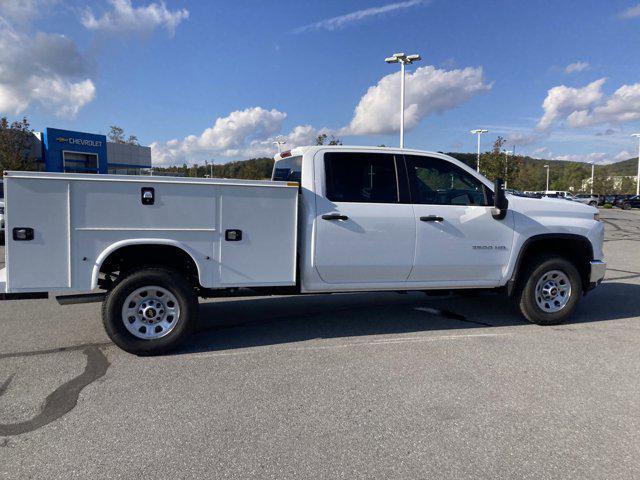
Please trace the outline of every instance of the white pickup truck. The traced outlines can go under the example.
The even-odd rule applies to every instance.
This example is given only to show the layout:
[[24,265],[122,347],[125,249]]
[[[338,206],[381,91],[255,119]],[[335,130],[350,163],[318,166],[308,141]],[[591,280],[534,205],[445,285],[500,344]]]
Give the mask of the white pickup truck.
[[198,315],[198,298],[229,294],[230,290],[249,286],[261,293],[324,293],[357,291],[408,290],[497,289],[514,298],[526,319],[539,324],[558,324],[572,313],[581,295],[602,282],[606,267],[603,258],[604,227],[595,208],[567,200],[506,196],[499,180],[494,184],[459,161],[439,153],[386,148],[321,146],[298,148],[276,155],[272,181],[263,181],[16,172],[5,173],[7,246],[5,269],[0,271],[0,299],[38,298],[56,292],[59,303],[103,301],[103,323],[111,339],[124,350],[139,354],[161,353],[177,346],[188,334]]

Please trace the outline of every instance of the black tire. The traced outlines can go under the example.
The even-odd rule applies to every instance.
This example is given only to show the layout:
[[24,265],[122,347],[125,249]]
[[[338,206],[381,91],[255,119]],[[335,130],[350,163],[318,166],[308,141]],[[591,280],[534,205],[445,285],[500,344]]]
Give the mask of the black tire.
[[623,203],[621,207],[624,210],[630,210],[632,208],[630,204],[626,203]]
[[[102,317],[105,330],[112,341],[118,346],[127,352],[143,356],[163,354],[176,348],[189,336],[197,320],[199,307],[198,298],[193,287],[189,283],[183,275],[175,271],[159,267],[148,267],[125,275],[108,294],[102,305]],[[169,332],[163,337],[151,339],[144,339],[134,336],[125,325],[122,312],[124,303],[128,296],[137,290],[149,286],[157,286],[167,290],[177,301],[180,314]]]
[[595,207],[599,206],[597,205],[599,204],[595,201],[591,201],[590,203],[589,201],[589,205]]
[[[562,257],[553,255],[542,255],[533,258],[525,267],[522,278],[520,292],[517,298],[517,304],[522,314],[528,321],[540,325],[555,325],[563,322],[574,312],[583,290],[581,277],[574,264]],[[547,272],[560,271],[568,278],[571,289],[568,301],[559,311],[551,312],[546,311],[538,304],[536,297],[543,298],[536,294],[537,283]]]

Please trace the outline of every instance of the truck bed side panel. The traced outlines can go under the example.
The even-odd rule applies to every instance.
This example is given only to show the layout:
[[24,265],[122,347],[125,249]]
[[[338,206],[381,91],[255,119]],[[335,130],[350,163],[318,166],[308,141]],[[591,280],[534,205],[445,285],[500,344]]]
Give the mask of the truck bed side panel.
[[[109,254],[128,245],[172,245],[188,253],[197,265],[200,284],[208,288],[293,285],[296,279],[297,188],[283,183],[241,181],[164,178],[160,177],[131,177],[57,174],[26,172],[8,172],[7,177],[7,293],[43,291],[88,291],[95,288],[100,267]],[[13,227],[34,228],[35,238],[30,241],[13,241],[11,233]],[[142,188],[153,188],[154,204],[143,204],[141,197]],[[240,239],[226,238],[226,230],[238,230],[243,233]]]

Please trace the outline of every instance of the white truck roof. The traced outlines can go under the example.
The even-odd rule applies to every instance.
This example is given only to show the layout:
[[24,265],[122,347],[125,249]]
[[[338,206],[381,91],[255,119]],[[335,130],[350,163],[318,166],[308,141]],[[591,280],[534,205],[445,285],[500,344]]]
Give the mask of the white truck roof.
[[446,155],[440,152],[428,151],[423,150],[394,147],[363,146],[341,145],[318,145],[316,146],[301,146],[293,148],[277,154],[273,157],[276,161],[285,158],[289,155],[283,157],[282,154],[290,153],[290,156],[298,156],[314,152],[325,149],[351,151],[378,151],[381,153],[424,154],[439,156]]

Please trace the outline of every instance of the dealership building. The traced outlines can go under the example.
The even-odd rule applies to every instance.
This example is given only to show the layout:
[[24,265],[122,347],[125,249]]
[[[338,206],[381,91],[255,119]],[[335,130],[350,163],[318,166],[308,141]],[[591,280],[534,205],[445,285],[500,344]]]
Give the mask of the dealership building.
[[125,174],[136,175],[146,173],[151,167],[151,149],[148,147],[123,143],[108,142],[105,135],[95,134],[51,128],[47,128],[44,132],[35,134],[35,139],[33,149],[34,156],[40,161],[42,170],[52,172],[111,174]]

